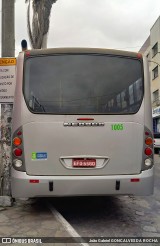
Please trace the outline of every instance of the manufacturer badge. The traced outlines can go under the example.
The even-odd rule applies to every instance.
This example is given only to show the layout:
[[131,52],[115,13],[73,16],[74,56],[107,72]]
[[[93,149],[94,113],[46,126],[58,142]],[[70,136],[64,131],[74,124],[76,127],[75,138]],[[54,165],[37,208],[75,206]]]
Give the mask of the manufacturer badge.
[[79,122],[81,123],[77,122],[65,122],[63,125],[66,127],[72,127],[70,126],[77,127],[83,127],[84,126],[93,127],[100,126],[98,127],[103,126],[106,124],[102,122],[91,122],[93,123],[85,122]]

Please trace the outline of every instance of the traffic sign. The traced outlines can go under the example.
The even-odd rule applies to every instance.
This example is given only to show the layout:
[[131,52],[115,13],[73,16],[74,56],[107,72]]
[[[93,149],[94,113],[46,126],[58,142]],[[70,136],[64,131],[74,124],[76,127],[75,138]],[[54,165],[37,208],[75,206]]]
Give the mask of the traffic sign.
[[14,99],[14,95],[16,80],[15,76],[16,66],[16,58],[0,58],[0,103],[13,103]]

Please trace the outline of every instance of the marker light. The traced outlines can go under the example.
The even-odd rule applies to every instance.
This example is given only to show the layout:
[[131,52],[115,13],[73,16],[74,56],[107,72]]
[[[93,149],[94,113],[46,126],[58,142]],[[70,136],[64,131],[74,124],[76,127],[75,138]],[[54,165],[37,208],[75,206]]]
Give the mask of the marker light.
[[30,56],[30,52],[28,51],[25,52],[25,53],[28,58]]
[[152,149],[150,148],[146,148],[145,150],[145,154],[148,156],[152,155]]
[[78,118],[77,120],[87,121],[94,120],[94,118]]
[[19,131],[17,133],[18,136],[22,135],[22,133],[23,132]]
[[13,140],[13,144],[16,146],[19,146],[22,142],[21,138],[17,137],[16,136]]
[[22,155],[22,149],[18,148],[16,148],[16,150],[15,148],[13,152],[16,157],[17,155],[17,157]]
[[142,54],[140,53],[138,53],[137,56],[137,58],[141,59],[142,58]]
[[150,159],[146,159],[145,161],[145,165],[148,167],[150,167],[152,164],[152,160]]
[[21,167],[22,165],[22,161],[17,159],[16,159],[13,161],[15,166],[17,167]]
[[148,145],[152,145],[153,143],[153,142],[152,138],[149,137],[145,139],[145,144]]
[[29,180],[30,183],[39,183],[39,180]]
[[141,180],[138,178],[133,178],[129,181],[134,182],[139,182]]

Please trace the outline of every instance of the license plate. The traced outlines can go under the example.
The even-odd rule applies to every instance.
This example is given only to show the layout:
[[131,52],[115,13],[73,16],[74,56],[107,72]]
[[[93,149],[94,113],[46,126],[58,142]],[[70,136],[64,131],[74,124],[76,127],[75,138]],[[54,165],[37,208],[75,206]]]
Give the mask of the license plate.
[[75,167],[96,167],[96,160],[94,159],[73,159],[72,162],[72,166]]

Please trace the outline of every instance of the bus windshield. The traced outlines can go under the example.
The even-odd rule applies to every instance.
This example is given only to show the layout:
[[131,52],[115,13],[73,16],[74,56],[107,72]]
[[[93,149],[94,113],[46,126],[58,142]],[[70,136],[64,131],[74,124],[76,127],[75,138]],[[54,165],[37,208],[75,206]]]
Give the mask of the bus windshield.
[[38,56],[28,57],[25,62],[24,84],[23,88],[25,100],[30,111],[34,113],[49,114],[135,114],[139,109],[141,105],[143,97],[143,67],[141,61],[135,58],[111,55],[93,54],[54,54],[56,55],[44,56]]

